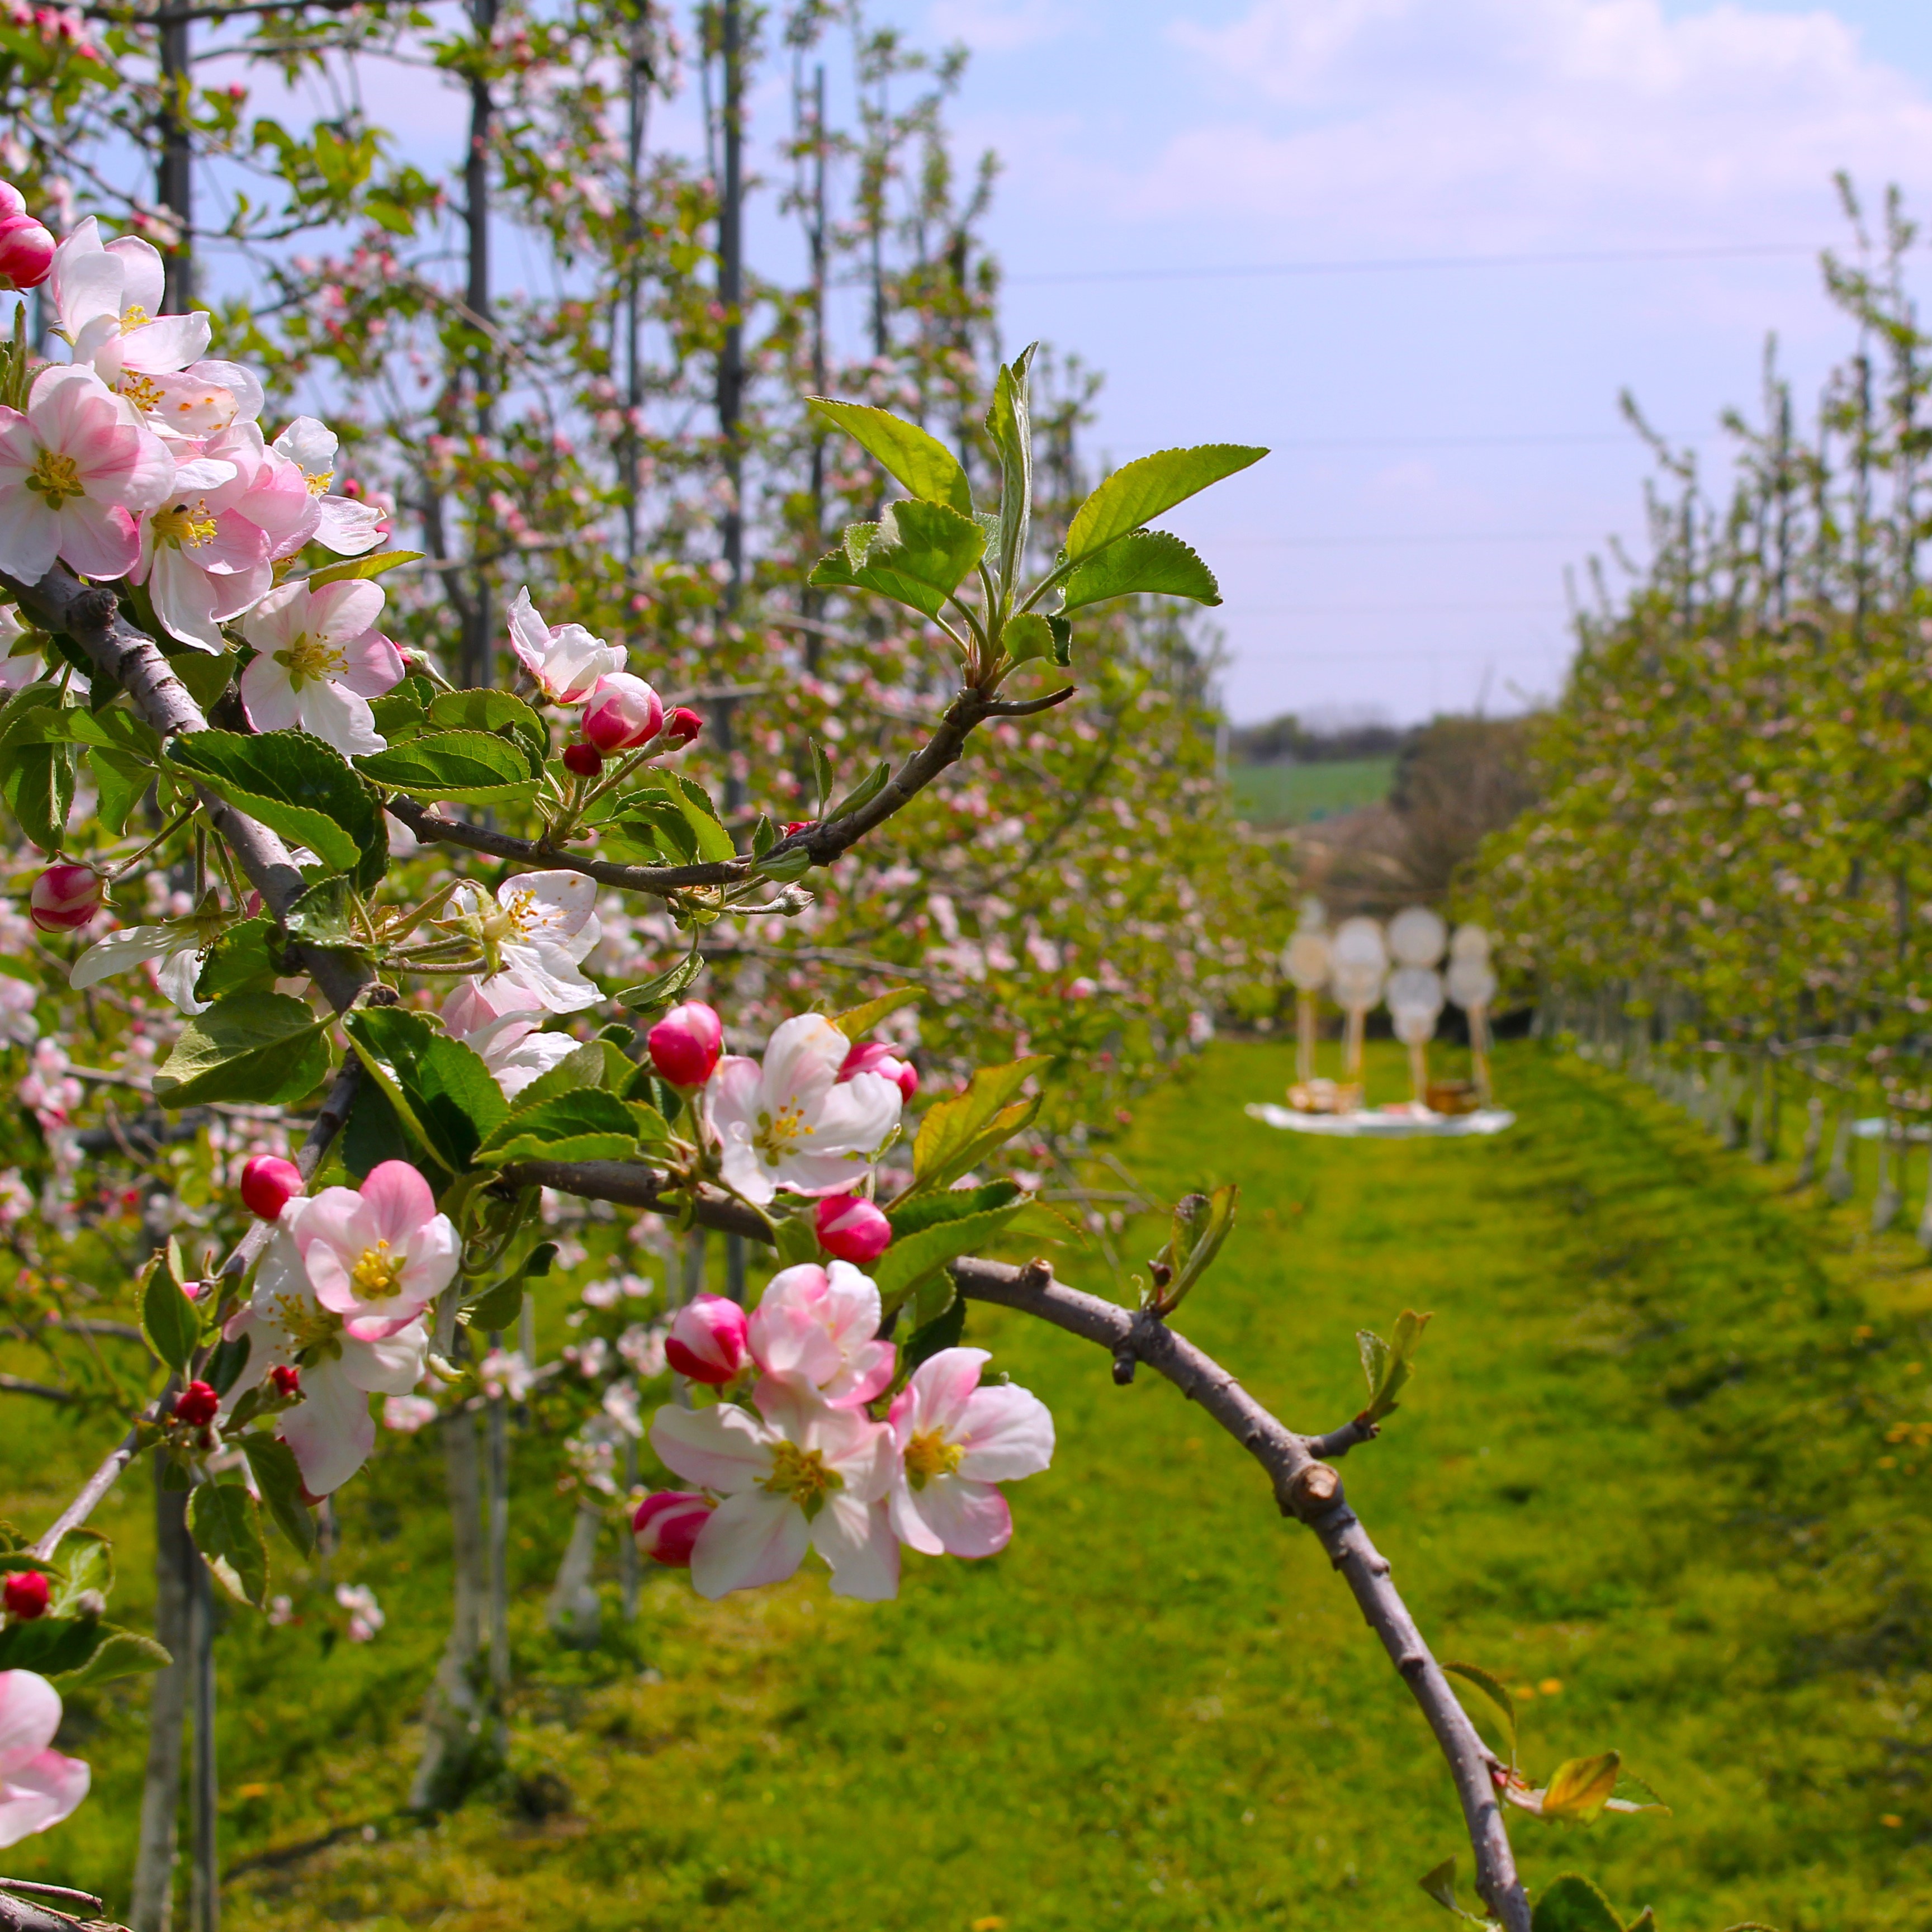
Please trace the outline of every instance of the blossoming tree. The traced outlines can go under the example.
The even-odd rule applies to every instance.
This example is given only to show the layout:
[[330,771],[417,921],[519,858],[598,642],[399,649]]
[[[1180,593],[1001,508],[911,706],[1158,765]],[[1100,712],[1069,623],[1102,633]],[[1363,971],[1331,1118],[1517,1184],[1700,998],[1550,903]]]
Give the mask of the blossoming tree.
[[[108,1553],[88,1518],[131,1463],[151,1459],[178,1494],[206,1568],[241,1603],[272,1606],[269,1528],[308,1551],[319,1508],[361,1470],[376,1440],[372,1398],[398,1426],[506,1388],[518,1371],[493,1346],[548,1273],[546,1198],[609,1202],[764,1245],[780,1263],[754,1309],[700,1295],[657,1344],[683,1393],[648,1422],[650,1444],[676,1479],[636,1508],[637,1545],[711,1597],[777,1582],[817,1552],[839,1594],[874,1600],[895,1594],[903,1552],[983,1558],[1014,1534],[1004,1487],[1048,1466],[1052,1418],[964,1340],[969,1303],[1000,1303],[1102,1347],[1122,1383],[1144,1363],[1198,1402],[1266,1471],[1278,1507],[1318,1538],[1421,1708],[1454,1778],[1487,1906],[1509,1932],[1615,1923],[1582,1880],[1558,1880],[1532,1913],[1504,1828],[1505,1807],[1584,1820],[1618,1805],[1616,1756],[1566,1765],[1540,1790],[1480,1736],[1342,1495],[1336,1460],[1375,1436],[1406,1381],[1424,1317],[1364,1342],[1370,1393],[1360,1414],[1325,1436],[1286,1427],[1170,1325],[1233,1225],[1232,1190],[1183,1200],[1132,1307],[1063,1286],[1045,1262],[985,1259],[1024,1203],[1021,1189],[980,1173],[1037,1115],[1043,1056],[984,1067],[912,1118],[917,1067],[875,1032],[917,989],[784,1019],[757,1054],[736,1052],[701,990],[703,934],[721,919],[784,920],[809,904],[812,882],[910,806],[1000,722],[1052,717],[1096,607],[1136,595],[1216,601],[1208,568],[1154,520],[1264,453],[1225,443],[1162,452],[1124,466],[1076,506],[1035,577],[1029,351],[1000,368],[987,424],[1000,481],[989,502],[934,436],[882,409],[818,398],[822,420],[863,448],[899,490],[813,566],[810,582],[832,608],[893,605],[951,686],[912,752],[839,791],[815,748],[811,815],[731,829],[678,762],[699,721],[662,699],[624,644],[512,605],[517,689],[454,687],[430,655],[386,635],[384,575],[410,559],[330,486],[328,432],[305,418],[267,436],[262,386],[244,366],[211,358],[196,316],[152,320],[154,251],[84,224],[57,248],[22,248],[16,282],[46,270],[66,360],[39,362],[18,332],[0,370],[0,590],[10,613],[0,794],[46,861],[28,901],[38,931],[70,950],[74,988],[152,983],[178,1016],[148,1085],[164,1110],[284,1108],[306,1124],[298,1149],[252,1154],[208,1204],[209,1226],[247,1226],[224,1256],[158,1244],[136,1291],[152,1372],[130,1382],[120,1440],[44,1534],[0,1552],[8,1581],[0,1641],[0,1840],[48,1828],[82,1800],[86,1769],[50,1751],[59,1688],[161,1662],[153,1641],[106,1622]],[[608,894],[654,902],[682,938],[650,979],[610,994],[589,971]],[[171,866],[194,882],[180,909],[131,922],[130,880]],[[56,1051],[36,1076],[44,1127],[71,1116],[71,1065]],[[365,1635],[381,1617],[366,1591],[340,1597]],[[0,1887],[0,1924],[34,1924],[34,1912]],[[1424,1882],[1453,1904],[1450,1866]]]

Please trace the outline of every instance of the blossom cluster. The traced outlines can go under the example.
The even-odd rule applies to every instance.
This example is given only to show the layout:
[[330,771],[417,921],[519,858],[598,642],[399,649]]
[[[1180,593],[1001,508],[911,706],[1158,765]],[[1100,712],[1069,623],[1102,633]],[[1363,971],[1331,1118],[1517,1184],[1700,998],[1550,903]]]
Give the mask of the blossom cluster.
[[878,1420],[868,1410],[895,1382],[896,1346],[878,1338],[882,1302],[875,1282],[849,1264],[835,1260],[826,1268],[806,1263],[778,1272],[751,1316],[722,1297],[700,1295],[675,1317],[666,1350],[671,1364],[694,1382],[722,1389],[748,1381],[749,1405],[724,1400],[706,1408],[661,1408],[652,1420],[650,1440],[662,1462],[699,1489],[656,1492],[638,1506],[633,1526],[640,1549],[662,1562],[689,1564],[695,1588],[709,1598],[784,1580],[815,1549],[830,1564],[834,1593],[876,1601],[896,1595],[902,1544],[926,1554],[983,1558],[1004,1549],[1012,1532],[1010,1508],[998,1485],[1045,1470],[1054,1447],[1052,1416],[1035,1396],[1010,1384],[980,1386],[987,1352],[961,1346],[940,1351],[916,1366]]

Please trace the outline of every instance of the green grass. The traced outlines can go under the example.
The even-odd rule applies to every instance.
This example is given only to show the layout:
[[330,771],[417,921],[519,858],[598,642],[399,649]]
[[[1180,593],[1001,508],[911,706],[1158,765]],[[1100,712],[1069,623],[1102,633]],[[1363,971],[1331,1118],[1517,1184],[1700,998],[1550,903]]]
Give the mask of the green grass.
[[1233,766],[1228,773],[1234,808],[1238,815],[1261,827],[1304,824],[1379,802],[1388,796],[1396,762],[1390,757],[1310,764]]
[[[981,1564],[911,1560],[899,1601],[872,1607],[831,1599],[820,1576],[707,1606],[669,1575],[650,1584],[638,1626],[590,1654],[562,1652],[543,1632],[542,1601],[568,1526],[554,1444],[519,1443],[514,1766],[529,1792],[546,1772],[569,1803],[541,1819],[490,1796],[428,1827],[401,1818],[420,1694],[440,1640],[447,1545],[430,1445],[396,1442],[345,1496],[337,1575],[374,1582],[391,1621],[375,1643],[324,1653],[314,1621],[274,1630],[240,1616],[220,1641],[225,1856],[234,1861],[365,1822],[369,1833],[230,1884],[229,1929],[436,1925],[447,1932],[680,1931],[969,1932],[1276,1928],[1318,1932],[1450,1927],[1414,1881],[1449,1853],[1469,1872],[1454,1796],[1418,1714],[1310,1537],[1278,1517],[1258,1471],[1157,1378],[1118,1390],[1100,1352],[1014,1316],[975,1310],[969,1335],[1053,1406],[1060,1436],[1054,1468],[1013,1491],[1018,1535],[1005,1556]],[[1676,1810],[1573,1831],[1518,1819],[1514,1832],[1532,1886],[1582,1868],[1626,1910],[1654,1903],[1663,1932],[1709,1932],[1754,1917],[1794,1932],[1922,1928],[1932,1882],[1925,1471],[1886,1430],[1924,1416],[1932,1280],[1914,1249],[1746,1164],[1618,1077],[1520,1046],[1498,1061],[1520,1126],[1492,1142],[1321,1143],[1249,1122],[1240,1103],[1279,1095],[1291,1066],[1285,1047],[1219,1045],[1200,1078],[1144,1106],[1125,1152],[1154,1186],[1240,1180],[1242,1224],[1180,1323],[1294,1426],[1333,1427],[1360,1405],[1354,1334],[1408,1306],[1434,1310],[1416,1382],[1383,1436],[1345,1462],[1348,1492],[1440,1655],[1482,1662],[1524,1690],[1529,1769],[1615,1745]],[[96,1765],[97,1794],[70,1823],[8,1854],[14,1872],[124,1891],[141,1744],[139,1693],[75,1700],[66,1744]],[[82,1456],[44,1413],[16,1401],[2,1463],[16,1521],[44,1522]],[[147,1491],[134,1486],[106,1508],[139,1605]],[[1099,1265],[1066,1259],[1068,1278],[1102,1288]]]

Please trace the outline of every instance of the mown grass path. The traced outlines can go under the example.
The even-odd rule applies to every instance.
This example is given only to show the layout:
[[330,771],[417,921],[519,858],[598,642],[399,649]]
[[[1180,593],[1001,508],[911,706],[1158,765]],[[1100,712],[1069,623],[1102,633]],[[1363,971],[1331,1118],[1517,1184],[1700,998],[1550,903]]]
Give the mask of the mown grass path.
[[[561,1652],[542,1630],[542,1596],[568,1527],[547,1445],[520,1449],[516,1762],[524,1804],[481,1799],[431,1828],[400,1820],[417,1700],[441,1636],[446,1530],[408,1527],[407,1499],[440,1492],[429,1444],[399,1445],[346,1500],[338,1575],[374,1582],[391,1618],[377,1642],[322,1654],[311,1626],[236,1622],[224,1639],[225,1842],[236,1859],[366,1821],[373,1835],[236,1880],[226,1902],[232,1932],[340,1924],[500,1932],[708,1928],[719,1932],[1087,1932],[1087,1928],[1446,1929],[1416,1877],[1462,1844],[1454,1797],[1415,1711],[1307,1534],[1278,1518],[1260,1474],[1171,1389],[1150,1378],[1117,1390],[1100,1352],[1003,1312],[974,1310],[969,1335],[1054,1407],[1061,1445],[1053,1472],[1013,1492],[1019,1534],[1007,1555],[985,1564],[912,1562],[896,1605],[832,1600],[820,1577],[710,1607],[670,1576],[650,1583],[635,1634],[588,1654]],[[1125,1153],[1154,1188],[1239,1180],[1240,1228],[1179,1322],[1295,1427],[1331,1428],[1360,1405],[1354,1333],[1408,1307],[1434,1311],[1416,1384],[1382,1438],[1346,1462],[1348,1489],[1441,1655],[1479,1661],[1519,1687],[1528,1767],[1616,1746],[1676,1812],[1568,1831],[1520,1820],[1515,1835],[1532,1888],[1570,1868],[1591,1873],[1628,1914],[1654,1904],[1662,1932],[1709,1932],[1751,1917],[1797,1932],[1922,1928],[1932,1916],[1932,1796],[1926,1790],[1928,1454],[1883,1438],[1927,1412],[1932,1276],[1907,1243],[1870,1240],[1614,1076],[1518,1047],[1499,1071],[1520,1125],[1492,1143],[1323,1144],[1249,1122],[1240,1103],[1280,1094],[1288,1051],[1234,1044],[1142,1109]],[[140,1744],[137,1695],[77,1710],[75,1745],[98,1765],[98,1798],[62,1830],[8,1855],[13,1870],[124,1888]],[[64,1456],[15,1432],[4,1448],[15,1518],[38,1522]],[[138,1571],[145,1492],[112,1513]],[[1066,1257],[1066,1278],[1106,1292],[1099,1263]]]

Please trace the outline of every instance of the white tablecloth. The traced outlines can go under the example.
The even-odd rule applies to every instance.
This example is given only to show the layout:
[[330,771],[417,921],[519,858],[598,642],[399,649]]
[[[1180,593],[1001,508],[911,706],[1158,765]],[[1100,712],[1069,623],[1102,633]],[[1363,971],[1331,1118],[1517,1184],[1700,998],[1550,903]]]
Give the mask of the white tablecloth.
[[1372,1110],[1346,1114],[1324,1114],[1300,1112],[1270,1103],[1249,1103],[1244,1110],[1248,1115],[1274,1127],[1299,1132],[1332,1136],[1378,1138],[1439,1137],[1494,1135],[1513,1125],[1516,1117],[1510,1111],[1491,1108],[1457,1115],[1382,1112]]

